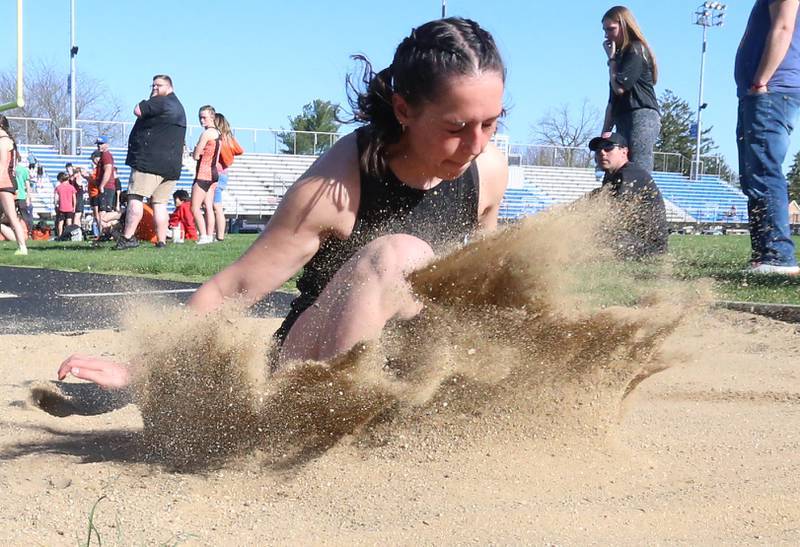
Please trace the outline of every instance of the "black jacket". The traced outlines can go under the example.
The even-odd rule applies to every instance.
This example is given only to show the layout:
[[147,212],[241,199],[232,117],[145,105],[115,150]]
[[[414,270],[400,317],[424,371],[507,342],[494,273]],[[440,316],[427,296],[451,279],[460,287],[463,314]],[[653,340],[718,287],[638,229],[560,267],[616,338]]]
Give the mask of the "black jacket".
[[627,259],[636,259],[651,255],[665,252],[667,248],[668,228],[666,217],[666,208],[661,194],[651,175],[647,171],[632,163],[628,163],[614,173],[606,173],[603,179],[601,188],[595,190],[589,195],[607,194],[618,207],[616,213],[606,228],[608,232],[606,239],[619,257]]
[[173,93],[168,95],[152,97],[139,103],[141,115],[135,123],[129,136],[127,157],[125,163],[137,171],[159,175],[169,180],[176,180],[180,177],[187,124],[184,109],[176,95]]

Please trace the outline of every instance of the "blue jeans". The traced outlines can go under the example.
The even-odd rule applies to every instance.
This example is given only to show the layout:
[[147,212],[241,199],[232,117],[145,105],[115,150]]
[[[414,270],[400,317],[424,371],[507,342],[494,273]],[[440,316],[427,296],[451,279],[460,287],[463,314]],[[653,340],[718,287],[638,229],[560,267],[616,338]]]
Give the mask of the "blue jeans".
[[737,128],[736,132],[739,161],[740,184],[743,192],[748,198],[748,207],[752,254],[751,261],[772,265],[793,266],[797,264],[794,245],[790,232],[788,208],[788,186],[782,168],[790,142],[790,137],[800,111],[800,93],[787,93],[769,92],[763,94],[749,95],[739,98]]

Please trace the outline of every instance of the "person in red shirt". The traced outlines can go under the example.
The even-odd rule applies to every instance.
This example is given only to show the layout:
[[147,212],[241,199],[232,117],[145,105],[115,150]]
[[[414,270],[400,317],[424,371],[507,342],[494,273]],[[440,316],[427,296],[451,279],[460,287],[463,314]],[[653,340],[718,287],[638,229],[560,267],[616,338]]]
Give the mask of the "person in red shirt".
[[99,236],[102,231],[100,219],[100,197],[97,166],[101,155],[99,151],[94,151],[91,155],[91,166],[88,170],[89,174],[87,187],[90,205],[94,222],[96,227],[95,233]]
[[109,151],[108,137],[101,136],[96,139],[97,146],[100,156],[96,170],[96,178],[99,191],[99,208],[100,212],[110,212],[116,210],[116,187],[114,171],[114,159],[112,155]]
[[175,209],[169,218],[169,228],[173,229],[177,227],[181,228],[183,234],[183,238],[187,240],[197,240],[198,236],[194,216],[191,209],[190,198],[189,193],[185,190],[177,190],[173,195]]
[[75,213],[76,197],[77,192],[72,184],[70,184],[69,175],[65,172],[59,172],[57,176],[58,184],[55,188],[54,193],[56,215],[56,236],[60,237],[62,233],[65,221],[71,221]]

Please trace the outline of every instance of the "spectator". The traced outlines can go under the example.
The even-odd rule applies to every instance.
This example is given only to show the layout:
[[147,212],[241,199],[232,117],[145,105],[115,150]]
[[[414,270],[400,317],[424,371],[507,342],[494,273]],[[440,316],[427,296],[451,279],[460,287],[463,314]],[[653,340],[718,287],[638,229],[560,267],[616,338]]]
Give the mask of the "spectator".
[[121,206],[121,189],[122,185],[116,165],[115,164],[113,171],[114,180],[115,184],[115,195],[114,206],[115,210],[119,210]]
[[35,164],[32,155],[28,161],[28,168],[29,180],[32,192],[36,192],[38,191],[36,183],[37,183],[37,178],[35,174],[36,165]]
[[[398,46],[390,67],[375,73],[363,56],[365,88],[351,100],[356,118],[366,125],[339,140],[290,188],[264,231],[244,255],[198,289],[188,304],[198,314],[219,308],[226,299],[238,297],[246,303],[255,303],[301,270],[300,293],[277,334],[279,366],[293,360],[326,360],[343,353],[359,342],[377,339],[388,321],[411,319],[423,308],[411,293],[405,277],[444,249],[461,242],[478,230],[493,230],[508,178],[508,160],[490,141],[503,110],[505,69],[492,36],[475,22],[457,17],[429,22],[413,30]],[[125,387],[131,379],[126,365],[98,357],[74,354],[60,365],[58,379],[71,375],[111,388]]]
[[178,228],[183,235],[181,239],[190,240],[197,240],[198,236],[194,217],[191,208],[189,193],[185,190],[181,189],[174,192],[173,197],[175,208],[169,219],[169,227],[172,229]]
[[137,120],[130,134],[126,162],[132,169],[128,190],[128,215],[124,232],[117,242],[116,248],[120,250],[139,246],[135,234],[143,215],[143,199],[150,197],[154,215],[154,222],[157,235],[157,247],[165,246],[168,218],[167,205],[181,172],[181,165],[186,129],[186,118],[184,109],[174,92],[171,78],[166,75],[155,75],[150,98],[139,103],[134,110]]
[[18,245],[16,255],[28,255],[26,242],[27,230],[20,221],[16,211],[16,181],[14,172],[18,151],[14,138],[10,131],[8,118],[0,113],[0,208],[6,215]]
[[26,164],[27,158],[21,155],[17,159],[17,164],[15,168],[16,198],[16,205],[19,213],[19,217],[24,221],[29,230],[33,226],[31,210],[31,195],[30,173]]
[[[201,125],[204,129],[193,152],[193,157],[197,162],[195,179],[192,188],[191,205],[199,235],[197,245],[212,243],[213,239],[215,220],[213,206],[213,200],[219,176],[219,157],[221,134],[215,125],[215,109],[208,104],[200,108],[199,117]],[[202,211],[205,207],[205,217]]]
[[31,232],[32,240],[41,240],[46,241],[51,239],[51,229],[44,220],[38,222]]
[[121,191],[117,207],[114,211],[100,213],[99,224],[101,232],[95,243],[114,240],[114,235],[119,236],[122,232],[125,224],[126,218],[127,192]]
[[116,184],[114,174],[114,159],[109,150],[109,142],[108,137],[101,136],[96,139],[97,148],[100,155],[96,170],[99,200],[99,212],[110,212],[116,210]]
[[101,236],[102,228],[100,218],[100,192],[99,187],[98,164],[102,153],[96,150],[91,155],[90,159],[92,164],[88,179],[88,192],[90,205],[92,212],[95,230],[94,231],[96,235]]
[[244,151],[237,141],[232,133],[231,128],[224,115],[220,113],[215,113],[215,124],[221,135],[219,180],[214,194],[213,205],[216,230],[216,240],[223,241],[225,237],[226,222],[222,200],[222,192],[226,189],[228,181],[228,169],[232,166],[236,155],[241,155]]
[[661,120],[654,88],[658,74],[657,64],[652,51],[631,11],[623,6],[615,6],[608,10],[601,19],[605,35],[604,50],[607,55],[610,87],[609,100],[606,110],[603,127],[603,136],[608,136],[615,126],[616,132],[622,135],[629,144],[630,161],[650,173],[655,165],[653,150],[661,129]]
[[603,236],[617,255],[623,259],[638,259],[665,252],[667,248],[668,229],[665,205],[662,196],[651,175],[639,166],[629,161],[627,143],[621,134],[612,133],[606,137],[594,137],[589,144],[589,149],[594,152],[597,165],[605,174],[600,188],[593,191],[588,195],[589,199],[604,196],[608,198],[614,209]]
[[794,243],[791,237],[788,208],[788,185],[782,169],[793,128],[797,121],[800,108],[800,29],[797,25],[798,0],[756,0],[736,55],[735,70],[738,102],[737,139],[741,190],[748,198],[748,210],[751,241],[751,263],[746,273],[798,275],[800,271],[796,260]]
[[76,198],[76,191],[74,187],[70,182],[70,176],[65,172],[59,172],[57,176],[58,184],[54,191],[54,199],[56,214],[56,238],[60,239],[63,234],[64,226],[72,224],[72,220],[75,212]]
[[80,227],[85,205],[85,196],[86,182],[80,167],[74,167],[72,163],[65,163],[65,170],[69,176],[69,182],[72,184],[76,191],[76,199],[75,212],[71,223]]

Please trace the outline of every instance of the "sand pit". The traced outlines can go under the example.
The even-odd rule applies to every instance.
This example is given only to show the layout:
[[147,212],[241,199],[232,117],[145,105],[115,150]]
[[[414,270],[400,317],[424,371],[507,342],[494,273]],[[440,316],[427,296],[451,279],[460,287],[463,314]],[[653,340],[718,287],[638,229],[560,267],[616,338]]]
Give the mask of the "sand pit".
[[[417,320],[388,328],[385,337],[328,363],[297,363],[274,377],[265,369],[266,339],[279,320],[241,318],[235,310],[181,324],[181,310],[142,313],[124,333],[102,331],[73,336],[4,336],[2,399],[7,401],[0,437],[0,542],[15,545],[75,545],[87,541],[91,508],[97,533],[105,545],[156,544],[558,544],[798,544],[800,535],[800,385],[798,327],[747,314],[706,308],[702,288],[675,286],[661,273],[646,280],[617,271],[610,275],[629,304],[622,306],[595,301],[585,288],[599,280],[591,253],[563,252],[576,247],[564,227],[569,218],[543,218],[437,262],[412,280],[427,308]],[[80,382],[48,383],[63,356],[78,349],[142,362],[131,394],[108,394]]]
[[[0,486],[0,543],[8,545],[74,545],[86,537],[90,508],[102,496],[94,517],[104,545],[154,544],[184,538],[187,545],[306,543],[446,543],[625,544],[797,544],[800,540],[800,374],[797,365],[798,327],[736,312],[713,311],[681,326],[664,344],[676,365],[647,379],[626,399],[624,415],[608,434],[597,437],[535,436],[517,427],[515,416],[495,418],[488,428],[478,415],[459,423],[441,416],[442,434],[414,436],[412,428],[355,443],[344,442],[303,465],[285,469],[265,464],[266,455],[258,450],[201,473],[169,472],[150,462],[135,440],[142,426],[141,415],[133,405],[93,416],[52,417],[29,404],[30,379],[53,377],[55,364],[66,352],[86,348],[111,352],[123,347],[123,334],[103,331],[79,336],[4,336],[2,398],[6,403],[0,435]],[[266,331],[276,322],[263,320]]]

